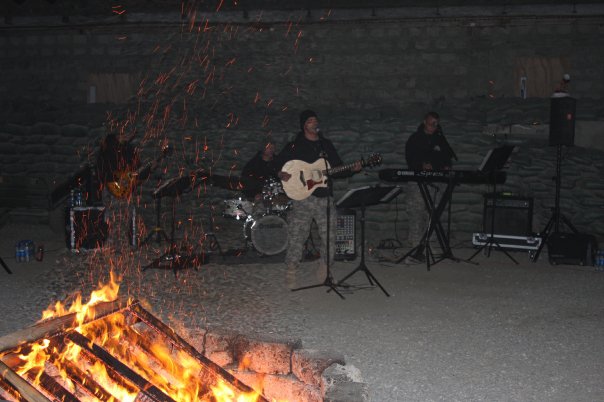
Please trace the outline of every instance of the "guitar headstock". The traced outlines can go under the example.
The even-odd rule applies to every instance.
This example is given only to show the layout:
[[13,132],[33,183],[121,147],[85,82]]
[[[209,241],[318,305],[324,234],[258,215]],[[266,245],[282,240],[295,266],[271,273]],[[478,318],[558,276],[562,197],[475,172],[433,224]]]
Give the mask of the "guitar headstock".
[[383,159],[380,153],[373,153],[366,159],[362,159],[362,165],[365,167],[372,167],[381,165]]

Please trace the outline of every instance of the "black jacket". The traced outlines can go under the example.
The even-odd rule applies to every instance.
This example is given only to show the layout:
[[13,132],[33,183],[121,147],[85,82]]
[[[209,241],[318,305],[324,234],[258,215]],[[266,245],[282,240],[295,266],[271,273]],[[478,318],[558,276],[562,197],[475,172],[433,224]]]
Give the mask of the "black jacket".
[[[318,141],[312,141],[306,138],[303,132],[300,132],[295,139],[287,144],[279,154],[277,166],[281,169],[285,163],[291,160],[301,160],[308,163],[313,163],[318,159],[325,155],[331,167],[336,167],[342,165],[343,163],[332,142],[320,134]],[[312,195],[318,197],[326,197],[330,195],[329,188],[317,188]],[[352,173],[347,172],[335,175],[332,177],[346,177],[352,175]]]
[[261,192],[265,181],[271,178],[277,178],[277,174],[281,165],[278,165],[278,156],[274,155],[273,159],[269,161],[264,161],[262,158],[262,151],[259,151],[255,156],[246,163],[242,170],[241,179],[244,185],[243,193],[247,196],[252,197]]
[[423,163],[430,163],[434,171],[442,170],[446,168],[451,168],[453,153],[440,128],[440,126],[438,131],[432,134],[426,134],[424,131],[424,126],[422,123],[415,133],[410,136],[406,144],[405,151],[407,164],[409,169],[417,171],[423,170]]

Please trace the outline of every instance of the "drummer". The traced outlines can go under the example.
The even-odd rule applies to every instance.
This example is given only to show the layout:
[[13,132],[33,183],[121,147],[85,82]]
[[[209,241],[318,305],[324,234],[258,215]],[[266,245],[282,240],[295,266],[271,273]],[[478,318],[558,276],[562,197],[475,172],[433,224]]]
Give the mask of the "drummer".
[[260,201],[263,196],[262,192],[264,183],[272,179],[278,181],[277,174],[280,168],[275,161],[277,156],[275,153],[275,144],[270,141],[265,144],[261,150],[257,152],[255,156],[246,163],[242,170],[241,179],[243,186],[243,192],[245,196],[256,201]]

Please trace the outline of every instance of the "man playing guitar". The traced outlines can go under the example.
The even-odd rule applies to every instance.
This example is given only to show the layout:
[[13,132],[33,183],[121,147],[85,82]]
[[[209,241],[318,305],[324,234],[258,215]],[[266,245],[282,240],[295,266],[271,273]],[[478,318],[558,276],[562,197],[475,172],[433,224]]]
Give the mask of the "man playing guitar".
[[[311,224],[313,220],[317,223],[321,240],[320,250],[321,258],[319,270],[317,274],[320,280],[325,279],[327,265],[327,224],[326,209],[328,201],[333,204],[329,187],[317,187],[308,198],[294,200],[292,210],[288,217],[288,246],[285,259],[287,266],[287,285],[295,288],[295,277],[302,255],[304,243],[309,236]],[[283,170],[283,166],[290,161],[297,160],[309,163],[314,163],[320,158],[328,161],[331,166],[339,166],[343,164],[332,142],[324,137],[319,131],[317,115],[313,110],[304,110],[300,116],[300,126],[302,130],[293,141],[288,143],[279,154],[279,164],[282,168],[278,175],[285,185],[289,180],[300,180]],[[335,226],[336,218],[335,207],[330,215],[330,240],[331,244],[335,243]],[[354,172],[360,171],[362,167],[361,162],[356,162],[350,170]],[[338,173],[337,177],[345,177],[353,174],[348,172]],[[335,254],[335,247],[330,247],[330,262]]]
[[134,239],[135,233],[129,233],[128,229],[132,229],[132,221],[136,215],[135,204],[130,202],[134,189],[138,183],[147,178],[158,163],[159,159],[150,163],[141,171],[139,151],[132,143],[135,134],[126,135],[121,129],[113,129],[101,140],[100,149],[96,161],[97,170],[100,186],[99,191],[102,195],[103,202],[105,206],[105,217],[109,223],[108,234],[108,243],[116,249],[122,244],[121,240],[129,236],[131,245],[135,245]]

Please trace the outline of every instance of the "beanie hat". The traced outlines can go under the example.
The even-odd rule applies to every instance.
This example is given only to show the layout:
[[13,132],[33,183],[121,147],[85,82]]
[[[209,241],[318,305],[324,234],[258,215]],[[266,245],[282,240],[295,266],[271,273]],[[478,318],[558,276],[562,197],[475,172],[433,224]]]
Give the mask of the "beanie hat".
[[300,125],[302,130],[304,130],[304,126],[306,122],[309,118],[313,117],[317,118],[318,117],[316,113],[314,111],[310,110],[304,110],[300,115]]

